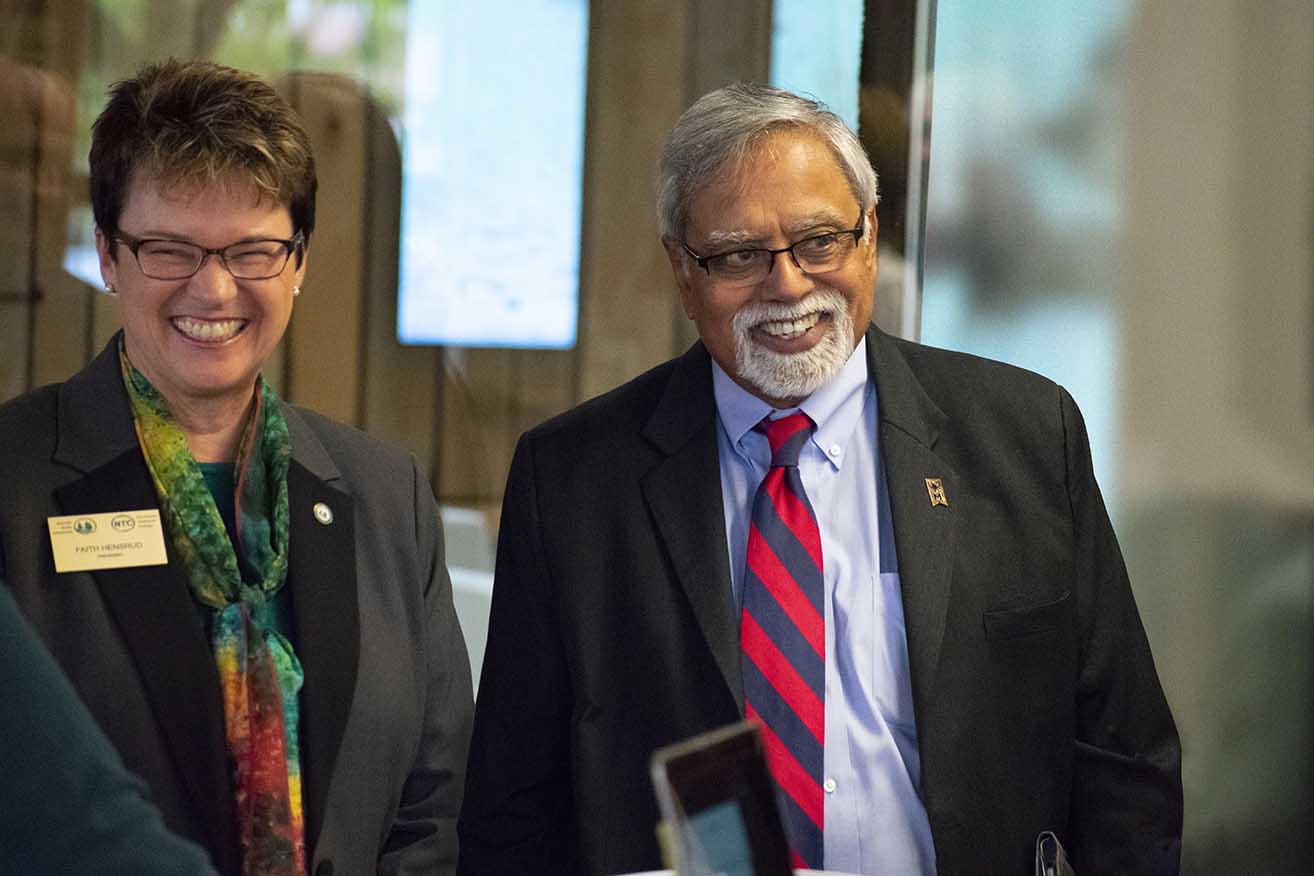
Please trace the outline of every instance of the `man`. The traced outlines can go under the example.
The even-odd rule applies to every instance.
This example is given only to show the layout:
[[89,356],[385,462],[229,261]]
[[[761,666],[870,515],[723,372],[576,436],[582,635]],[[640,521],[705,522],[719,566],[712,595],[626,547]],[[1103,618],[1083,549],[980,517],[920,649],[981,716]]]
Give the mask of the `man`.
[[1082,873],[1175,873],[1180,854],[1180,748],[1091,466],[1084,426],[1072,397],[1046,379],[1005,365],[896,340],[870,326],[875,263],[876,178],[853,132],[814,102],[763,86],[734,85],[704,96],[678,121],[662,158],[658,199],[663,238],[685,309],[702,339],[684,355],[525,434],[516,450],[504,502],[491,621],[460,830],[463,873],[621,873],[659,866],[648,762],[654,748],[748,715],[760,721],[797,865],[868,874],[1029,873],[1038,833],[1055,830]]

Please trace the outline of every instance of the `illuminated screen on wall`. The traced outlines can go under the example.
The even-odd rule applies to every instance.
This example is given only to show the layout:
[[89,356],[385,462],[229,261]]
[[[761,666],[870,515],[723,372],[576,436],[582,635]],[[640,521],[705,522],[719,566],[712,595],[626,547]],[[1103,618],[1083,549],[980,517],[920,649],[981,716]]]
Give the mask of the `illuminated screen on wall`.
[[569,348],[576,338],[587,37],[587,0],[517,0],[511,13],[504,4],[479,4],[448,0],[411,4],[408,26],[404,121],[402,213],[398,335],[402,343],[486,347]]

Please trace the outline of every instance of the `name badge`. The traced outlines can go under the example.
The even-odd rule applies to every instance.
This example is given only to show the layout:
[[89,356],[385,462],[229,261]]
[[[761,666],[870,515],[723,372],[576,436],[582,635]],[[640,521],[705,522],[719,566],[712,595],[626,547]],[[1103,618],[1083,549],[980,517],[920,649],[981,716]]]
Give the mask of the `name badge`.
[[167,564],[167,557],[158,508],[95,514],[51,517],[47,519],[56,571],[60,573]]

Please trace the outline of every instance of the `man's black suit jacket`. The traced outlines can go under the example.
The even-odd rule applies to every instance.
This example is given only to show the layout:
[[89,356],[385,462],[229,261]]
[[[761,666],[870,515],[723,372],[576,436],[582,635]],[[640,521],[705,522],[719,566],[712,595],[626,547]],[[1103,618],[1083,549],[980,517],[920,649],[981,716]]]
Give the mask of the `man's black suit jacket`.
[[[880,458],[887,474],[902,590],[925,801],[940,874],[1029,873],[1037,833],[1054,829],[1071,852],[1078,874],[1176,873],[1182,816],[1179,744],[1092,469],[1085,427],[1072,397],[1045,378],[1002,364],[893,339],[873,328],[868,331],[869,371],[878,389]],[[460,832],[461,873],[621,873],[659,867],[649,760],[654,748],[741,718],[742,692],[715,434],[717,422],[708,354],[699,343],[683,356],[528,432],[517,446],[504,500],[489,639],[482,675]],[[931,504],[927,478],[941,480],[948,506]]]

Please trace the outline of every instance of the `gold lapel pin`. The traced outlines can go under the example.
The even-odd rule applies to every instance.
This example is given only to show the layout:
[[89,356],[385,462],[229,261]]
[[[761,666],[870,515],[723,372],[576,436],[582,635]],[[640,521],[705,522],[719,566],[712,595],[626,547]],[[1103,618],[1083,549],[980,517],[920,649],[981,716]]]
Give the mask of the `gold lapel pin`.
[[943,485],[942,480],[938,478],[926,478],[925,481],[930,501],[932,507],[940,506],[947,507],[949,506]]
[[313,505],[312,511],[315,518],[318,522],[324,525],[328,525],[332,523],[334,518],[333,512],[329,506],[322,502],[318,502]]

